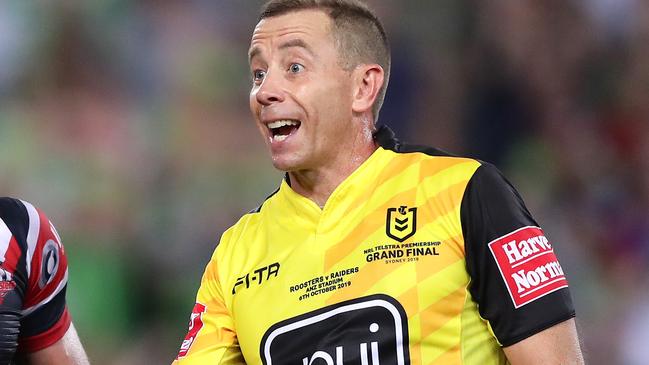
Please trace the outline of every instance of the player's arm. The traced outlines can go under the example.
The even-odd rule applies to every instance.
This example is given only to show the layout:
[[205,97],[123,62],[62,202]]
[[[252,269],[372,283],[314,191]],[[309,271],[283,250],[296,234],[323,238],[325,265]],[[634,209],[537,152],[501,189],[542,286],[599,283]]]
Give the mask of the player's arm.
[[[504,352],[512,365],[534,365],[551,364],[574,365],[584,365],[584,360],[581,352],[574,319],[570,319],[553,326],[545,330],[508,347],[504,347]],[[548,352],[544,349],[552,349]]]
[[575,313],[564,272],[557,259],[552,245],[526,208],[520,195],[495,167],[484,163],[475,173],[467,187],[461,206],[461,218],[466,250],[467,268],[471,277],[470,291],[473,298],[478,304],[481,317],[486,319],[491,330],[512,364],[581,364],[581,355],[574,323]]
[[204,364],[227,365],[245,365],[234,326],[234,321],[225,303],[217,268],[217,257],[216,251],[206,268],[197,295],[196,303],[189,320],[189,330],[172,365],[200,365]]
[[20,330],[18,341],[18,356],[23,363],[39,365],[43,364],[62,365],[81,365],[89,363],[72,323],[66,303],[66,294],[68,274],[67,258],[60,238],[54,227],[44,213],[29,203],[23,201],[29,221],[28,232],[26,237],[28,262],[26,266],[27,282],[21,311]]
[[25,362],[30,365],[88,365],[89,361],[82,346],[74,326],[71,324],[63,337],[52,345],[41,350],[25,355]]

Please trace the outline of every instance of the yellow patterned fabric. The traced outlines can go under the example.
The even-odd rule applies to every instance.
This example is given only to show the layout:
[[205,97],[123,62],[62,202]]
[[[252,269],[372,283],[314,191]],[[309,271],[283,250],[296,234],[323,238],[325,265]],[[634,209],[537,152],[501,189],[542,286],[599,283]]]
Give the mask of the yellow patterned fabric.
[[471,177],[481,164],[473,159],[428,155],[420,152],[398,153],[381,147],[335,190],[322,210],[312,201],[294,192],[286,181],[256,212],[249,213],[224,233],[205,272],[196,300],[205,308],[194,311],[190,331],[174,364],[347,364],[507,364],[506,359],[486,320],[481,319],[470,293],[460,212],[463,196]]

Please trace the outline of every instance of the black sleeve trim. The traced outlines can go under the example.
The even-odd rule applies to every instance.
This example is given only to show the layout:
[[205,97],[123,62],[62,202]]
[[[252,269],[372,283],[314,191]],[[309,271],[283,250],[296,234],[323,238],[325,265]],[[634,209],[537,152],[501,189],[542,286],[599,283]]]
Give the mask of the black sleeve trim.
[[551,321],[538,326],[538,327],[533,328],[517,337],[512,338],[507,342],[501,343],[502,347],[507,347],[515,344],[523,340],[541,332],[554,326],[560,323],[564,322],[573,318],[575,318],[575,311],[573,310],[572,312],[568,313],[564,316],[559,318],[554,321]]
[[66,286],[60,292],[45,305],[21,319],[21,329],[20,338],[32,337],[47,331],[58,322],[65,310],[66,306],[65,296],[66,294]]
[[509,181],[491,164],[483,163],[476,171],[468,184],[463,197],[460,214],[465,246],[467,270],[471,278],[469,289],[473,299],[477,302],[480,314],[484,318],[488,320],[500,344],[508,346],[574,316],[574,309],[569,291],[565,288],[554,291],[516,308],[510,293],[494,256],[488,247],[489,243],[518,229],[529,226],[538,227],[519,194]]

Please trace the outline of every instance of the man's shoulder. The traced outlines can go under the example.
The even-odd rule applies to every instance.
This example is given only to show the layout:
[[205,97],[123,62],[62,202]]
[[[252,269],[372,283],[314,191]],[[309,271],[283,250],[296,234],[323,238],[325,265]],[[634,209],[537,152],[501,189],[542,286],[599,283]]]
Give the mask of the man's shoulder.
[[413,154],[421,155],[424,160],[435,161],[443,161],[447,163],[453,163],[457,164],[470,162],[479,165],[483,164],[484,162],[474,158],[448,152],[431,146],[414,144],[406,144],[404,143],[387,150],[396,154],[397,156],[406,157]]
[[28,203],[12,197],[0,197],[0,235],[2,238],[3,242],[7,242],[11,237],[14,237],[18,243],[21,250],[24,249],[25,243],[30,226],[31,215],[37,214],[38,213],[29,212],[28,207],[32,208],[35,211],[32,206]]
[[[471,157],[454,154],[438,148],[426,145],[405,143],[396,138],[393,132],[386,127],[381,127],[375,135],[375,139],[386,152],[391,166],[390,171],[398,171],[399,178],[405,181],[404,186],[408,186],[414,181],[419,189],[437,194],[441,191],[448,193],[461,194],[475,175],[487,163]],[[385,178],[390,179],[394,178],[395,173],[391,173]]]
[[392,153],[397,165],[403,165],[402,170],[415,167],[416,175],[423,179],[428,177],[436,176],[435,182],[444,177],[452,177],[456,179],[461,176],[469,180],[477,170],[485,164],[483,161],[470,157],[453,154],[437,148],[424,145],[420,145],[400,143],[387,150]]
[[4,196],[5,197],[0,197],[0,216],[21,215],[25,213],[25,207],[23,203],[18,199]]
[[394,132],[386,126],[382,126],[375,132],[374,137],[378,144],[384,149],[392,152],[404,158],[412,154],[419,154],[432,161],[443,161],[447,163],[454,163],[458,164],[465,163],[473,163],[480,166],[483,162],[470,157],[458,155],[433,146],[418,144],[413,144],[401,141],[400,139],[396,138]]

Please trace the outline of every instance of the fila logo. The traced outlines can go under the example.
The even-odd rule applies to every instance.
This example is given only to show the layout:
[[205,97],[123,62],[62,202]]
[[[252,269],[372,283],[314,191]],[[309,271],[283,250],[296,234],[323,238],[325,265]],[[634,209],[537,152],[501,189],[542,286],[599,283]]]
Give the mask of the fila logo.
[[279,323],[271,327],[263,336],[260,348],[260,355],[264,365],[296,364],[309,365],[378,365],[382,364],[409,365],[408,334],[407,318],[404,310],[398,301],[386,295],[379,294],[338,303]]
[[539,227],[528,226],[518,229],[489,243],[488,245],[506,285],[515,307],[518,308],[557,290],[568,287],[568,283],[561,267],[555,255],[551,244]]
[[396,240],[402,242],[414,235],[416,230],[417,215],[416,217],[417,207],[409,208],[406,206],[401,206],[398,208],[388,208],[386,216],[386,232],[387,236]]

